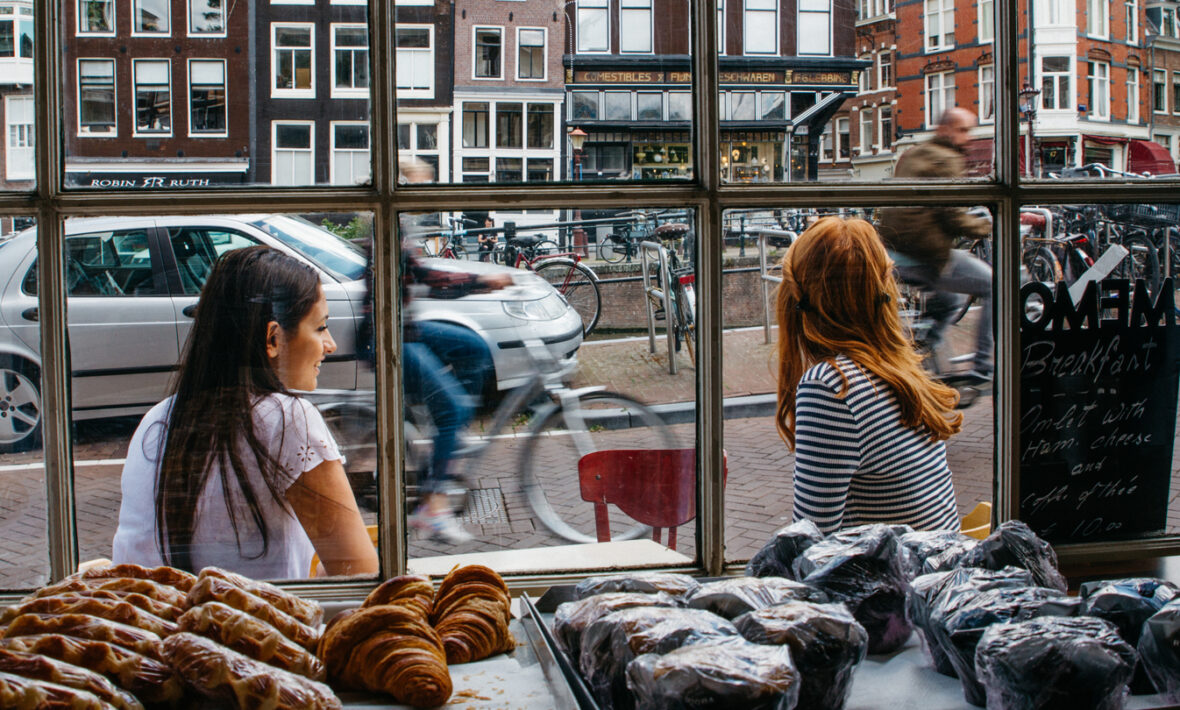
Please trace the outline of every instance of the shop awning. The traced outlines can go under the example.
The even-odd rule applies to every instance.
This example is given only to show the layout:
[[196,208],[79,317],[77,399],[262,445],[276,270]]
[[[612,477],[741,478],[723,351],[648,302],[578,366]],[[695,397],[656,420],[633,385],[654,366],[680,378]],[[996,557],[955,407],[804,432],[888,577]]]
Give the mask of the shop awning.
[[[855,95],[850,92],[834,92],[791,119],[796,133],[809,133],[815,135],[822,133],[824,127],[838,110],[846,99]],[[805,131],[800,129],[805,127]]]
[[1111,136],[1087,135],[1083,135],[1084,141],[1101,145],[1117,145],[1127,143],[1128,139],[1123,137]]
[[1176,163],[1166,148],[1154,141],[1134,139],[1129,142],[1128,148],[1127,171],[1137,173],[1154,175],[1173,174],[1177,172]]

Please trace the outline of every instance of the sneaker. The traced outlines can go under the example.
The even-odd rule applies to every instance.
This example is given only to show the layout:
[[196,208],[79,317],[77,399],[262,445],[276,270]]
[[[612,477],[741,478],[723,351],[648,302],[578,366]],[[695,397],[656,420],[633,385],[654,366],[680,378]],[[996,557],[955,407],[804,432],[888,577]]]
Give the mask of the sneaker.
[[978,369],[972,369],[967,376],[980,382],[990,382],[993,378],[993,371],[986,371],[976,368]]
[[412,527],[420,531],[430,538],[445,543],[456,545],[473,540],[474,536],[463,528],[461,524],[451,512],[445,510],[438,513],[430,513],[420,506],[410,518],[409,522]]

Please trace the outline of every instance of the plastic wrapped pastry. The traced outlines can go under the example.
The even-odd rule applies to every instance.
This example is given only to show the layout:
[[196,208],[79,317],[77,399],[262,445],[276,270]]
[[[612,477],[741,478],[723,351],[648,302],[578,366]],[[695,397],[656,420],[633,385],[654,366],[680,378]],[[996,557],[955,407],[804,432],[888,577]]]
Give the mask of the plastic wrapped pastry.
[[278,629],[255,617],[219,602],[208,602],[187,610],[178,623],[179,628],[214,640],[251,658],[318,681],[325,679],[325,670],[322,662],[316,656],[282,634]]
[[1050,544],[1040,538],[1022,521],[1011,520],[1003,523],[990,535],[978,544],[960,559],[959,566],[999,569],[1005,566],[1015,566],[1029,570],[1032,574],[1036,585],[1066,592],[1068,584],[1057,568],[1057,556]]
[[1100,619],[1089,617],[1072,618],[1045,618],[990,626],[983,635],[976,650],[975,666],[986,691],[988,710],[1048,710],[1052,708],[1099,710],[1121,710],[1124,706],[1135,660],[1135,650],[1121,639],[1113,625]]
[[739,638],[738,631],[730,622],[704,610],[654,607],[634,607],[607,614],[589,625],[583,635],[579,667],[593,694],[603,708],[627,710],[635,706],[626,688],[626,666],[636,657],[646,653],[663,654],[686,645],[724,638]]
[[214,577],[230,583],[267,601],[277,609],[307,625],[314,627],[319,625],[323,618],[323,607],[315,600],[306,600],[285,591],[274,585],[216,567],[205,567],[197,577]]
[[794,578],[792,567],[794,560],[805,550],[812,545],[823,540],[825,536],[811,520],[800,520],[776,531],[773,538],[750,559],[745,570],[746,575],[756,577],[774,576],[779,577]]
[[67,592],[75,592],[95,589],[107,591],[137,593],[179,608],[183,611],[185,604],[185,593],[176,588],[147,579],[121,577],[109,578],[81,579],[73,576],[55,584],[37,590],[33,596],[39,597],[53,596]]
[[744,710],[792,710],[798,701],[800,675],[793,665],[788,647],[752,644],[740,639],[692,645],[677,649],[667,654],[646,654],[637,658],[627,668],[628,685],[635,697],[638,710],[698,710],[702,708],[740,708]]
[[287,639],[310,651],[314,652],[319,640],[319,631],[291,616],[261,597],[246,590],[230,582],[215,576],[201,576],[188,593],[187,602],[191,609],[209,602],[217,602],[253,617],[276,629]]
[[825,593],[809,585],[791,580],[777,577],[738,577],[703,583],[686,599],[689,607],[708,610],[727,619],[733,619],[752,610],[759,609],[794,600],[810,601],[822,603],[830,600]]
[[799,706],[811,710],[841,710],[846,703],[855,668],[865,658],[868,644],[868,634],[842,604],[817,604],[804,601],[794,601],[750,612],[735,619],[734,623],[744,638],[750,642],[769,645],[784,645],[790,648],[792,658],[801,676]]
[[117,645],[132,650],[156,660],[162,660],[160,647],[161,637],[155,633],[116,622],[84,614],[24,614],[14,619],[7,627],[2,627],[5,638],[44,634],[60,634],[88,640],[100,641]]
[[104,702],[120,710],[143,710],[144,706],[136,697],[114,685],[104,676],[85,668],[34,653],[0,648],[0,672],[22,676],[33,680],[54,683],[90,693]]
[[74,614],[83,614],[136,627],[163,636],[169,635],[177,630],[175,623],[156,616],[137,607],[130,603],[118,600],[70,596],[68,592],[66,595],[34,598],[9,607],[0,616],[0,624],[7,624],[18,616],[25,614],[65,615]]
[[[1176,585],[1160,579],[1150,578],[1130,578],[1124,579],[1089,582],[1080,586],[1079,595],[1083,600],[1081,613],[1103,619],[1114,624],[1123,640],[1133,647],[1138,646],[1144,622],[1180,593]],[[1136,694],[1149,694],[1156,691],[1141,664],[1137,663],[1135,674],[1131,683],[1131,693]]]
[[1162,694],[1169,702],[1180,703],[1180,598],[1166,604],[1144,623],[1137,647],[1141,664],[1154,685],[1156,691]]
[[677,598],[687,597],[699,586],[698,582],[688,575],[664,573],[630,573],[624,574],[588,577],[575,587],[575,595],[579,600],[597,594],[616,592],[654,593],[663,592]]
[[899,539],[903,549],[903,568],[910,579],[925,574],[947,570],[954,568],[962,557],[977,545],[979,541],[955,531],[917,531],[902,535]]
[[6,710],[112,710],[113,706],[101,700],[89,692],[48,682],[34,680],[21,676],[0,672],[0,706]]
[[902,567],[900,543],[897,534],[897,526],[871,525],[843,530],[808,548],[793,562],[796,578],[827,593],[831,601],[844,603],[868,633],[870,654],[889,653],[901,647],[912,633],[912,628],[906,619],[904,606],[909,584]]
[[196,581],[196,576],[188,572],[174,568],[164,566],[151,568],[133,564],[119,564],[92,568],[71,576],[68,578],[89,579],[122,578],[132,578],[147,579],[164,585],[171,586],[186,593]]
[[628,608],[644,606],[667,607],[679,606],[674,598],[664,593],[651,594],[617,592],[595,595],[577,601],[563,603],[555,610],[553,626],[556,640],[571,660],[576,665],[580,656],[582,634],[589,625],[598,619],[610,613]]

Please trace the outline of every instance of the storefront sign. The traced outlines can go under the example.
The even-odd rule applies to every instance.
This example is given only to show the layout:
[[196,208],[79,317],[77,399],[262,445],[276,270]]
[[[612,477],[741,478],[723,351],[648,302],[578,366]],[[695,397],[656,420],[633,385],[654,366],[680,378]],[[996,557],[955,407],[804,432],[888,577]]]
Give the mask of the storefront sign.
[[205,188],[219,185],[244,183],[245,172],[190,173],[184,174],[146,174],[124,173],[75,172],[66,174],[66,184],[75,187],[109,189],[180,189]]
[[573,83],[622,84],[672,83],[691,83],[691,72],[635,71],[580,71],[573,72]]
[[852,78],[849,72],[822,71],[810,71],[792,70],[787,73],[787,83],[796,84],[852,84]]
[[1076,305],[1063,282],[1054,290],[1042,283],[1027,283],[1021,290],[1021,313],[1029,313],[1025,306],[1037,303],[1040,317],[1022,316],[1020,378],[1020,518],[1040,535],[1053,543],[1077,543],[1119,540],[1164,532],[1167,522],[1180,366],[1180,329],[1176,325],[1172,279],[1165,279],[1153,301],[1144,282],[1115,279],[1089,283]]
[[784,79],[784,72],[772,71],[753,71],[731,72],[723,71],[719,73],[719,80],[721,84],[731,83],[754,84],[770,84],[783,83]]

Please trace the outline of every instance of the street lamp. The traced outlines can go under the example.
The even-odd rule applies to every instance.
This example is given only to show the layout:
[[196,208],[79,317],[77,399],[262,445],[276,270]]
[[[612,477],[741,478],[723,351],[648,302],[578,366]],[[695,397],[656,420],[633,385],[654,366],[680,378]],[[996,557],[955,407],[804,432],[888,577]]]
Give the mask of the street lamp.
[[1026,82],[1019,93],[1019,110],[1024,119],[1028,124],[1028,128],[1026,148],[1026,174],[1031,176],[1035,175],[1036,148],[1034,132],[1034,127],[1037,110],[1037,103],[1040,91]]
[[573,154],[574,166],[574,180],[581,180],[582,176],[581,169],[582,150],[584,142],[588,134],[580,128],[576,127],[568,132]]

